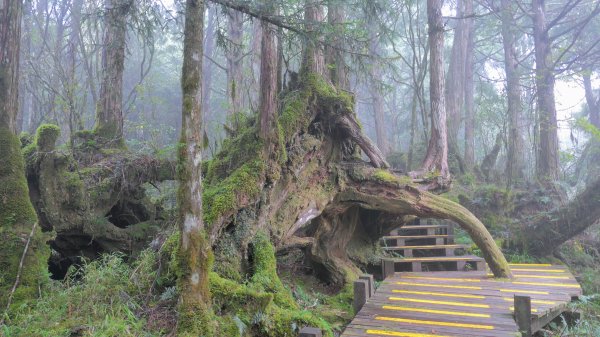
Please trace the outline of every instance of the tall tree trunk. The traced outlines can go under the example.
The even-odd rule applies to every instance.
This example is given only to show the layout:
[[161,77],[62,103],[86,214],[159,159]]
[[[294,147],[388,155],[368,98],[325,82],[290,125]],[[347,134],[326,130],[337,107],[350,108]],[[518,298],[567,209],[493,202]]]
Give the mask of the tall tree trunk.
[[96,119],[95,130],[100,138],[107,143],[117,145],[121,145],[123,141],[123,110],[122,106],[123,96],[123,79],[127,25],[127,16],[133,4],[131,0],[105,0],[105,23],[103,40],[102,63],[102,77],[100,91],[99,100],[96,110]]
[[[260,80],[259,119],[259,131],[261,138],[265,141],[265,145],[269,147],[274,139],[276,132],[277,108],[277,50],[276,27],[266,21],[262,21],[261,64]],[[274,13],[274,3],[270,2],[269,13]]]
[[448,146],[444,92],[443,47],[444,49],[444,28],[441,9],[443,0],[427,0],[427,8],[429,32],[430,58],[430,101],[431,131],[426,155],[421,168],[422,172],[438,172],[443,179],[449,178],[448,159]]
[[377,5],[372,2],[367,2],[366,6],[367,24],[369,32],[369,53],[370,57],[369,78],[370,83],[368,85],[371,97],[375,126],[377,145],[383,154],[387,155],[389,151],[388,146],[385,124],[384,99],[382,95],[382,75],[381,66],[378,59],[379,40],[378,31]]
[[241,96],[243,61],[242,63],[243,54],[242,50],[243,42],[243,15],[241,12],[230,9],[228,11],[228,32],[229,44],[227,60],[228,67],[227,70],[227,88],[229,107],[228,112],[230,115],[237,112],[240,112],[242,108],[242,94]]
[[320,43],[320,35],[318,31],[319,26],[323,21],[323,8],[319,0],[305,0],[305,7],[304,16],[306,35],[305,43],[304,47],[302,65],[302,73],[313,73],[323,75],[325,74],[325,63],[322,43]]
[[[48,249],[37,225],[37,216],[30,200],[20,141],[16,134],[19,96],[19,55],[23,1],[0,1],[0,157],[2,161],[0,168],[0,243],[0,294],[0,310],[9,309],[8,304],[37,296],[40,284],[45,278],[47,267]],[[23,264],[19,266],[21,259]]]
[[559,159],[558,154],[559,148],[557,127],[557,115],[555,103],[554,88],[555,78],[554,78],[551,54],[551,49],[547,24],[545,14],[545,0],[532,0],[532,7],[534,14],[533,19],[536,72],[537,106],[539,130],[539,139],[537,153],[536,169],[537,179],[542,182],[550,182],[558,178],[559,174]]
[[328,13],[327,11],[328,23],[332,31],[331,38],[329,42],[330,44],[326,49],[326,59],[325,61],[329,70],[329,77],[332,83],[339,88],[347,90],[349,89],[349,84],[347,70],[347,66],[345,62],[344,55],[341,50],[343,48],[345,12],[343,2],[339,0],[328,0]]
[[507,176],[507,182],[509,187],[516,183],[523,180],[525,176],[525,168],[524,147],[522,133],[520,126],[521,114],[521,92],[519,75],[518,70],[518,62],[515,45],[514,24],[514,19],[510,0],[502,0],[501,5],[502,34],[504,53],[504,62],[506,78],[506,86],[508,105],[508,112],[509,128],[506,172]]
[[[467,19],[463,19],[466,13],[465,9],[466,3],[470,0],[456,0],[457,9],[456,16],[456,26],[454,30],[454,36],[453,43],[446,81],[445,90],[445,97],[447,117],[449,142],[451,142],[450,150],[453,156],[458,155],[458,133],[462,117],[462,109],[464,101],[465,62],[468,39],[468,32],[465,26]],[[472,7],[472,0],[471,1],[471,9]]]
[[180,170],[179,175],[179,219],[181,236],[179,252],[181,273],[178,279],[180,291],[178,334],[188,336],[212,336],[214,332],[210,318],[211,310],[211,302],[209,286],[209,273],[212,267],[212,252],[203,221],[202,204],[201,160],[202,146],[202,136],[199,131],[202,130],[201,91],[202,78],[204,4],[202,0],[186,0],[182,78],[182,92],[183,96],[182,115],[182,123],[179,153]]
[[[203,80],[202,87],[203,94],[202,97],[202,109],[205,120],[210,119],[209,115],[211,114],[210,107],[212,87],[212,75],[214,67],[212,62],[203,62],[202,79]],[[208,21],[205,38],[204,39],[204,54],[207,57],[214,58],[214,49],[216,38],[216,25],[217,9],[213,7],[213,8],[207,6],[208,10]]]
[[464,100],[465,122],[465,130],[464,161],[465,169],[471,172],[475,165],[475,150],[474,133],[475,125],[474,102],[474,84],[473,80],[474,64],[473,60],[474,48],[474,33],[473,29],[469,29],[468,45],[465,60],[465,84],[464,92],[465,96]]

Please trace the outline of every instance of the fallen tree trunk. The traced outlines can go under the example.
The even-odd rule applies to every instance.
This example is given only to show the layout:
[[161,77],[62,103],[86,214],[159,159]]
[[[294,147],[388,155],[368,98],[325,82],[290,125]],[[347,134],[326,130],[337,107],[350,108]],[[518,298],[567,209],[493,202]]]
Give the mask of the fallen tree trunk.
[[595,182],[588,185],[584,191],[583,191],[567,204],[549,213],[541,213],[534,223],[524,228],[523,243],[525,250],[531,254],[538,256],[550,255],[555,249],[568,240],[581,233],[589,227],[600,220],[600,180],[596,180]]

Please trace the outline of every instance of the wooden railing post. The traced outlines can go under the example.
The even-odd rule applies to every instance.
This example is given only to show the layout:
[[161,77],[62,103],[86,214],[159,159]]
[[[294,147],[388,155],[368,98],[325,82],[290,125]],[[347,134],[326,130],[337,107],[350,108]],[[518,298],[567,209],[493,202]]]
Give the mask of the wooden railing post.
[[524,296],[514,295],[514,313],[516,322],[522,337],[532,337],[532,327],[531,304],[531,298],[528,296]]
[[360,279],[354,282],[354,291],[353,306],[355,314],[359,312],[368,299],[369,295],[369,287],[368,280]]
[[368,285],[368,296],[369,298],[374,295],[375,291],[374,280],[373,275],[368,274],[364,274],[359,276],[359,280],[363,280],[367,281]]
[[305,327],[301,329],[299,333],[299,337],[322,337],[322,332],[320,329],[312,327]]
[[382,258],[381,264],[382,268],[382,278],[385,279],[389,276],[394,274],[395,272],[395,264],[393,259],[387,258]]

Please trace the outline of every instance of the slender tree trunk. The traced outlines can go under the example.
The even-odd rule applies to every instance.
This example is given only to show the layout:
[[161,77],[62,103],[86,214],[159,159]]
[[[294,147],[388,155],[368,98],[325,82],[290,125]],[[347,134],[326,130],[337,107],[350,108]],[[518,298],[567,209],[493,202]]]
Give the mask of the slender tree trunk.
[[[36,223],[37,216],[31,203],[25,173],[24,161],[21,150],[21,144],[17,135],[17,117],[19,106],[19,55],[23,1],[11,0],[9,1],[0,1],[0,156],[2,163],[0,167],[0,243],[0,264],[2,268],[0,280],[0,309],[4,315],[10,301],[14,303],[37,295],[40,284],[45,278],[47,267],[48,249]],[[18,267],[21,256],[25,257],[22,268]],[[19,290],[14,292],[18,285]]]
[[228,11],[228,34],[230,46],[228,50],[227,65],[228,63],[227,80],[228,84],[227,88],[229,105],[228,113],[231,114],[242,111],[242,99],[241,90],[242,86],[243,56],[242,48],[243,44],[243,15],[241,12],[230,9]]
[[[275,26],[265,21],[262,21],[261,63],[260,82],[260,97],[259,102],[260,106],[259,113],[259,132],[261,137],[265,142],[265,146],[270,147],[276,133],[277,105],[277,51],[276,28]],[[268,9],[270,13],[275,13],[273,7]],[[268,5],[274,6],[273,1]]]
[[201,95],[203,47],[203,32],[204,4],[202,0],[186,0],[182,78],[182,91],[183,95],[181,135],[179,153],[179,218],[181,236],[180,245],[180,265],[182,275],[178,277],[179,287],[181,292],[179,312],[178,331],[179,335],[192,336],[213,336],[212,323],[209,318],[211,305],[209,286],[209,273],[212,267],[212,253],[203,222],[202,207],[201,159],[202,147],[202,136],[199,131],[202,127]]
[[[203,62],[202,79],[203,80],[202,87],[203,92],[202,99],[202,109],[205,120],[208,119],[211,112],[210,108],[211,98],[212,75],[214,67],[212,62]],[[208,7],[208,20],[205,39],[204,37],[204,55],[211,58],[214,58],[214,50],[216,35],[215,37],[217,9]]]
[[427,172],[437,171],[443,179],[449,178],[448,159],[448,146],[444,92],[443,47],[444,49],[444,28],[441,9],[442,7],[442,0],[427,0],[427,8],[429,32],[430,58],[430,82],[431,132],[428,146],[425,158],[422,164],[422,171]]
[[131,7],[133,4],[131,0],[105,0],[105,22],[103,42],[102,61],[102,76],[99,99],[96,111],[96,120],[95,129],[99,137],[109,143],[120,145],[123,141],[123,110],[122,106],[123,96],[123,79],[127,25],[127,17]]
[[382,75],[381,66],[378,59],[379,42],[376,5],[368,1],[367,6],[367,24],[369,32],[369,52],[371,59],[369,70],[369,77],[370,83],[367,83],[371,97],[375,126],[377,145],[383,154],[387,155],[389,151],[386,132],[385,122],[384,99],[382,95]]
[[545,14],[545,0],[532,0],[532,7],[534,14],[533,20],[536,72],[537,105],[539,129],[539,142],[537,151],[536,172],[538,180],[542,182],[550,182],[558,178],[559,174],[559,161],[558,154],[559,148],[557,126],[557,115],[555,103],[554,86],[555,81],[552,67],[551,50],[547,24]]
[[326,63],[329,69],[329,77],[331,81],[336,87],[348,90],[349,88],[349,84],[347,72],[347,66],[345,62],[344,55],[341,50],[343,47],[345,12],[344,14],[344,5],[342,1],[338,0],[328,0],[328,23],[331,27],[332,31],[330,42],[330,46],[326,47]]
[[475,165],[475,150],[474,133],[475,125],[474,102],[474,84],[473,80],[474,64],[473,60],[474,48],[474,33],[473,29],[469,29],[468,45],[465,60],[465,85],[464,92],[465,96],[464,100],[465,122],[465,132],[464,159],[465,169],[471,172]]
[[312,73],[324,75],[325,73],[325,63],[322,43],[320,43],[320,35],[318,31],[319,26],[323,21],[323,8],[319,0],[305,0],[305,9],[304,16],[306,35],[305,44],[303,54],[302,69],[306,69],[302,73]]
[[591,75],[590,71],[585,71],[583,75],[583,79],[586,101],[589,111],[589,122],[597,128],[600,128],[600,97],[596,98],[595,97],[593,92],[591,79]]
[[502,33],[504,52],[504,59],[506,79],[506,85],[508,104],[509,133],[508,138],[507,165],[506,170],[508,187],[523,180],[525,176],[524,145],[519,122],[521,119],[521,92],[519,75],[518,70],[518,61],[515,48],[514,25],[514,20],[510,0],[502,0]]

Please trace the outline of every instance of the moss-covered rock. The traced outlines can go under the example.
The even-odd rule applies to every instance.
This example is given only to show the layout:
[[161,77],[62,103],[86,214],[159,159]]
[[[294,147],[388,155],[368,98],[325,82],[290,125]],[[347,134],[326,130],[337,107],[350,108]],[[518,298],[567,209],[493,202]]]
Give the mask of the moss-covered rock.
[[53,150],[55,146],[57,140],[60,135],[60,128],[53,124],[43,124],[38,127],[36,132],[35,143],[39,152],[49,152]]

